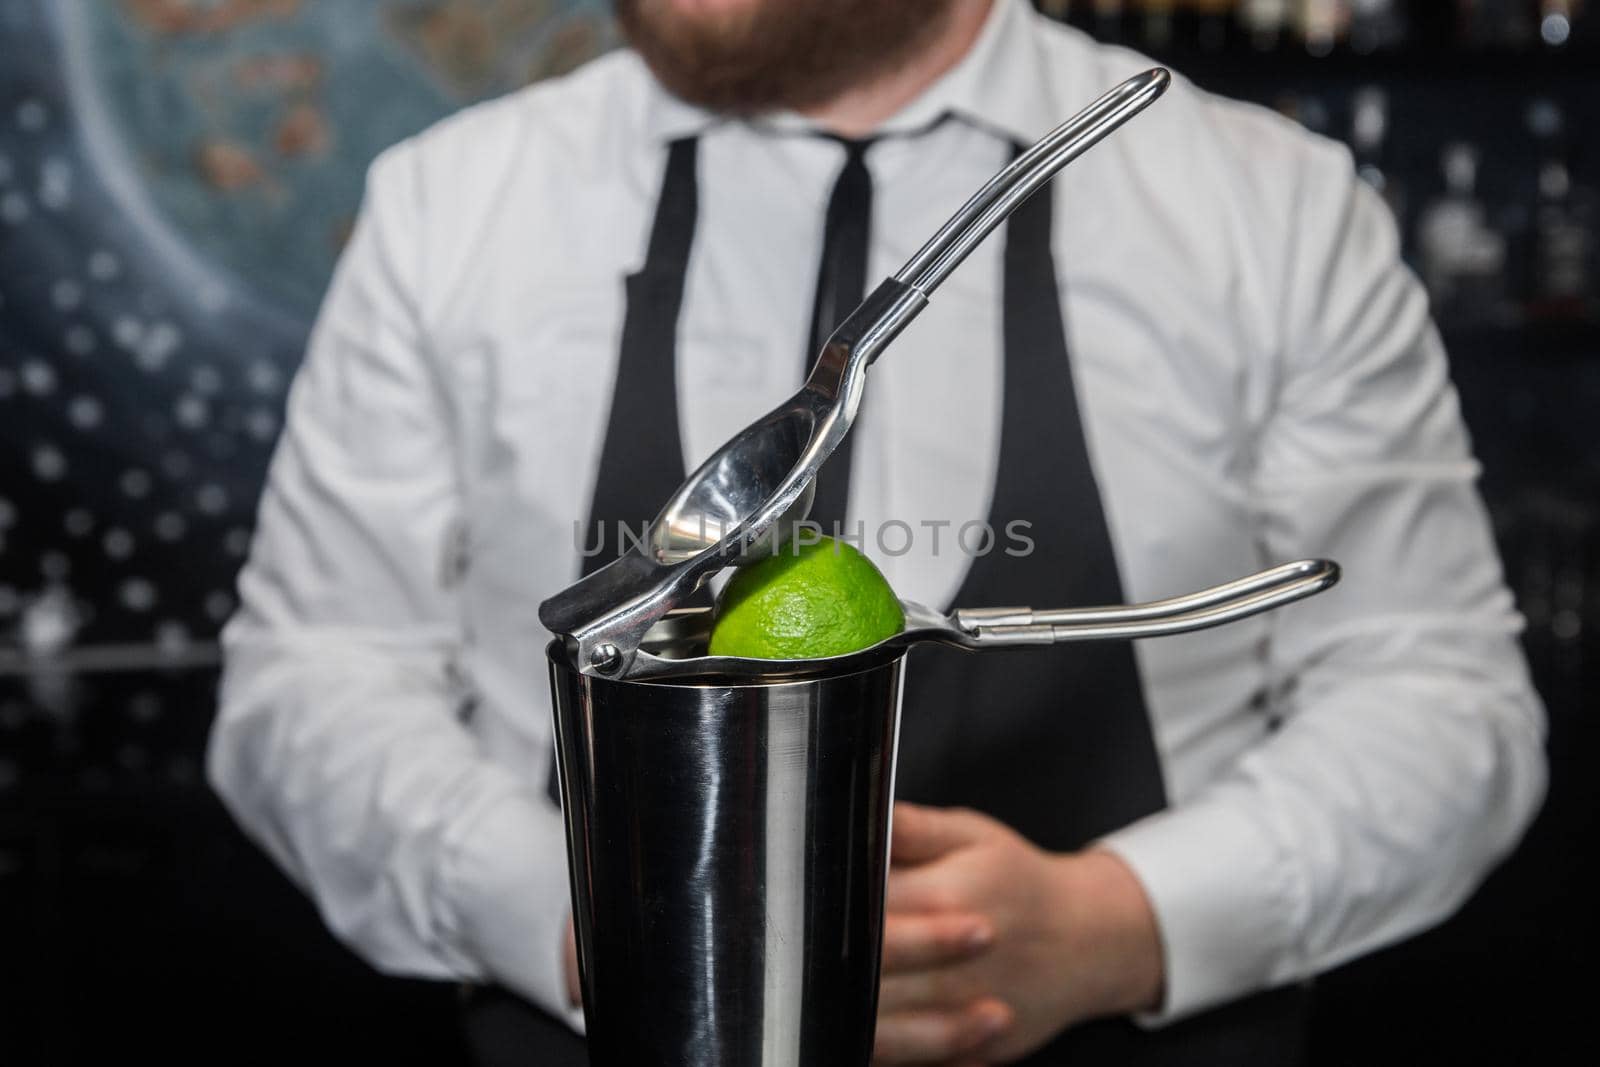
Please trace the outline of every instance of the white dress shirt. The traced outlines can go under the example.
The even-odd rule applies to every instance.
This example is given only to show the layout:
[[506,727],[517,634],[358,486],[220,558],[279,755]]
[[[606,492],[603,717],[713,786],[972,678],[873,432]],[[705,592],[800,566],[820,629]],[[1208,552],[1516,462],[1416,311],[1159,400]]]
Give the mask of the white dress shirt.
[[[209,758],[210,777],[243,824],[314,897],[333,931],[382,970],[415,975],[499,980],[553,1011],[566,1011],[559,951],[569,909],[563,828],[545,793],[552,739],[539,603],[579,575],[575,530],[588,516],[618,356],[626,276],[641,264],[669,139],[699,133],[701,208],[677,339],[679,406],[686,468],[799,385],[827,198],[844,153],[791,114],[744,122],[715,117],[670,98],[625,51],[563,78],[466,111],[381,156],[295,386],[227,643],[227,671]],[[1077,392],[1127,596],[1142,600],[1184,592],[1292,558],[1326,555],[1345,565],[1343,585],[1308,603],[1215,631],[1139,643],[1136,653],[1171,807],[1107,838],[1148,890],[1165,946],[1167,1019],[1308,975],[1425,927],[1451,912],[1516,841],[1544,794],[1543,718],[1515,640],[1519,627],[1474,484],[1476,471],[1424,293],[1399,260],[1394,224],[1341,149],[1264,110],[1213,97],[1179,79],[1163,100],[1057,178],[1054,245]],[[918,524],[984,518],[995,480],[1000,406],[999,237],[982,246],[873,370],[855,456],[850,516],[870,529],[897,519],[924,532],[902,556],[867,547],[902,597],[946,605],[970,560]],[[968,57],[893,120],[866,159],[876,188],[869,278],[893,272],[1009,155],[1148,62],[1037,17],[1022,0],[999,0]]]

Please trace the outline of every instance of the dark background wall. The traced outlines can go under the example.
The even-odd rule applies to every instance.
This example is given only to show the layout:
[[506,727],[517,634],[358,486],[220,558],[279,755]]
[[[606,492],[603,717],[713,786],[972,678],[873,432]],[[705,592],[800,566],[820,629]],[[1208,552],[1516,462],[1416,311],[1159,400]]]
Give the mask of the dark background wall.
[[[175,1062],[326,1061],[344,1053],[399,1062],[457,1062],[452,988],[379,978],[325,934],[311,905],[239,835],[201,781],[201,754],[213,704],[217,629],[233,607],[232,584],[305,330],[359,198],[364,166],[378,150],[463,104],[568,68],[614,42],[601,0],[0,0],[0,1063],[92,1063],[137,1050]],[[1447,926],[1324,978],[1317,1003],[1317,1062],[1326,1065],[1560,1060],[1582,1033],[1585,988],[1571,978],[1597,947],[1592,909],[1596,728],[1587,712],[1600,658],[1600,438],[1591,415],[1600,399],[1600,298],[1596,270],[1600,112],[1600,11],[1564,21],[1563,3],[1308,3],[1299,22],[1278,22],[1273,3],[1156,3],[1044,3],[1052,13],[1159,55],[1209,88],[1270,104],[1355,147],[1357,162],[1395,207],[1412,261],[1430,284],[1485,472],[1484,484],[1528,630],[1527,648],[1551,717],[1552,795],[1518,856]]]

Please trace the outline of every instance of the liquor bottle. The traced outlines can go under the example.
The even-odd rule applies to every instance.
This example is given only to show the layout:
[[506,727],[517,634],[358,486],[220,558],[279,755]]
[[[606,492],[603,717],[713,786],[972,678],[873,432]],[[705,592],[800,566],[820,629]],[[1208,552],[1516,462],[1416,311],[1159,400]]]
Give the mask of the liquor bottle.
[[1530,317],[1541,319],[1575,319],[1585,317],[1596,297],[1596,240],[1597,210],[1594,192],[1574,182],[1565,141],[1566,119],[1559,105],[1550,99],[1538,99],[1530,106],[1527,119],[1530,131],[1538,145],[1537,190],[1529,237],[1527,310]]
[[1124,0],[1093,0],[1092,7],[1091,33],[1099,41],[1120,41],[1126,38],[1126,29],[1124,24],[1125,6]]
[[1175,0],[1141,0],[1142,16],[1140,22],[1140,43],[1142,47],[1155,51],[1162,51],[1172,47],[1174,31]]
[[1234,9],[1238,6],[1233,0],[1192,0],[1194,26],[1192,34],[1195,41],[1202,50],[1209,52],[1223,51],[1230,46],[1232,35],[1231,31]]
[[1290,12],[1290,0],[1243,0],[1239,9],[1239,15],[1253,46],[1259,51],[1272,51],[1279,47],[1282,37],[1287,30]]
[[1573,34],[1576,0],[1540,0],[1539,36],[1543,44],[1551,48],[1561,48],[1569,43]]
[[1528,47],[1533,41],[1535,28],[1533,22],[1529,0],[1458,0],[1459,38],[1466,47],[1482,49],[1507,49],[1518,50]]
[[1440,320],[1457,324],[1478,324],[1501,321],[1505,311],[1506,240],[1489,224],[1487,210],[1478,195],[1479,152],[1474,145],[1454,142],[1444,150],[1442,161],[1446,187],[1442,196],[1423,211],[1418,223],[1417,237],[1423,278],[1432,294]]
[[1300,0],[1299,16],[1298,20],[1300,35],[1306,49],[1311,55],[1319,57],[1329,55],[1344,37],[1347,29],[1350,12],[1349,0]]
[[1406,34],[1405,12],[1398,0],[1351,0],[1349,31],[1351,46],[1357,53],[1366,54],[1398,46],[1404,41]]
[[1390,123],[1390,108],[1387,91],[1374,86],[1367,86],[1358,90],[1352,98],[1351,110],[1350,141],[1359,176],[1379,193],[1390,208],[1403,232],[1406,208],[1403,182],[1399,174],[1389,165],[1388,154]]
[[1597,8],[1596,0],[1573,0],[1570,18],[1571,22],[1571,41],[1569,47],[1583,49],[1586,55],[1593,57],[1600,46],[1600,12]]

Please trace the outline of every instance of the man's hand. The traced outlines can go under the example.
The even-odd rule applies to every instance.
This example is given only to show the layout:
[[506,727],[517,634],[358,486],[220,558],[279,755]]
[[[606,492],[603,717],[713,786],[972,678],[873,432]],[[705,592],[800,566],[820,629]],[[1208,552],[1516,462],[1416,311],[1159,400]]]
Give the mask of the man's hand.
[[1159,1002],[1163,980],[1160,942],[1153,913],[1136,878],[1116,856],[1103,850],[1057,855],[1040,850],[997,821],[972,811],[935,809],[901,803],[895,809],[875,1061],[879,1064],[987,1064],[1011,1061],[1036,1050],[1068,1026],[1091,1018],[1154,1008]]

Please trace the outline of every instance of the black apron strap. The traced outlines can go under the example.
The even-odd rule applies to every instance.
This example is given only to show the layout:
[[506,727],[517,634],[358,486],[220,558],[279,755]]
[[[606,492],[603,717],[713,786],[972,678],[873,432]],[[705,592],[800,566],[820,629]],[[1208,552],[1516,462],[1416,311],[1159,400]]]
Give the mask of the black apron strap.
[[628,544],[618,531],[624,526],[635,535],[686,478],[676,399],[676,338],[686,276],[698,216],[697,138],[686,138],[671,142],[644,267],[626,279],[627,308],[611,408],[590,511],[582,573],[586,576],[617,557]]
[[[625,279],[626,309],[612,401],[586,529],[582,574],[586,576],[615,559],[630,543],[627,538],[642,536],[642,526],[686,478],[676,392],[676,341],[684,289],[698,216],[697,137],[670,142],[645,262],[640,270]],[[546,793],[559,805],[559,784],[552,750]],[[694,602],[709,603],[709,594],[701,593]]]
[[[917,647],[908,671],[898,780],[903,798],[936,804],[973,806],[999,818],[1044,848],[1073,849],[1166,805],[1160,767],[1131,643],[1102,641],[976,656],[935,646]],[[988,520],[996,532],[993,551],[974,559],[954,603],[963,607],[1026,605],[1043,608],[1120,603],[1126,600],[1080,418],[1061,314],[1061,301],[1051,247],[1053,204],[1049,193],[1034,196],[1014,213],[1006,228],[1004,260],[1004,403],[997,479]],[[1031,553],[1020,557],[1007,555],[1008,531],[1032,540]]]
[[[929,645],[914,649],[908,666],[897,782],[901,798],[939,805],[965,805],[989,813],[1045,849],[1072,850],[1165,806],[1167,796],[1131,642],[1092,642],[977,656]],[[974,560],[953,603],[965,607],[1028,605],[1043,608],[1123,603],[1126,599],[1084,432],[1062,317],[1062,298],[1052,250],[1054,198],[1048,189],[1021,206],[1007,223],[1004,256],[1004,404],[997,481],[988,519],[996,532],[995,550]],[[1298,988],[1254,998],[1160,1031],[1147,1032],[1124,1020],[1106,1020],[1073,1029],[1023,1063],[1036,1067],[1251,1064],[1292,1065],[1302,1061],[1307,997]],[[1008,523],[1034,543],[1025,559],[1006,555]]]

